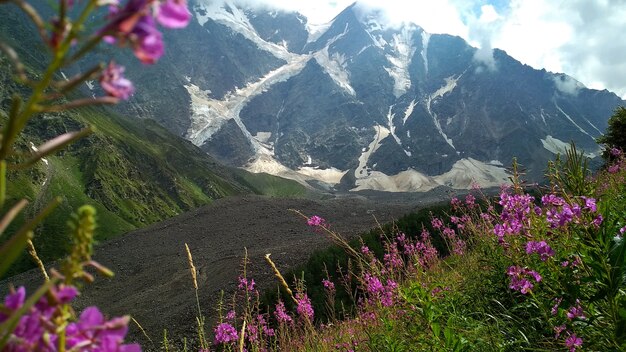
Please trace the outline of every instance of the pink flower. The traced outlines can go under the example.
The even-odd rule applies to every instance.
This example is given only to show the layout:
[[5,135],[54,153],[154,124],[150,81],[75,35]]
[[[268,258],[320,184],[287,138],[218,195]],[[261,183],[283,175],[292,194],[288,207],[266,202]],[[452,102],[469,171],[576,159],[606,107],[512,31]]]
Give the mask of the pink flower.
[[215,329],[215,344],[226,344],[234,342],[238,340],[238,335],[236,329],[231,325],[227,323],[220,323]]
[[304,317],[310,321],[312,321],[314,316],[314,311],[309,298],[306,293],[297,293],[296,296],[297,305],[296,310],[300,316]]
[[170,28],[182,28],[186,27],[190,20],[191,14],[188,9],[186,0],[166,0],[158,7],[157,16],[157,21],[165,27]]
[[319,216],[315,215],[314,215],[307,220],[307,224],[312,227],[323,226],[325,225],[325,220]]
[[519,291],[523,294],[529,293],[534,287],[533,283],[527,279],[528,276],[532,277],[536,282],[540,282],[542,279],[541,275],[535,271],[526,268],[522,268],[518,266],[512,266],[508,268],[507,273],[511,281],[509,287],[513,290]]
[[580,300],[576,299],[576,305],[569,308],[569,309],[566,314],[568,319],[572,320],[576,318],[584,319],[586,318],[584,314],[582,306],[580,304]]
[[81,313],[79,322],[68,325],[66,332],[68,336],[68,347],[71,348],[77,347],[81,350],[89,350],[107,352],[114,352],[119,351],[130,352],[141,351],[139,344],[122,345],[123,339],[127,332],[130,318],[126,316],[105,321],[104,317],[97,307],[88,307]]
[[569,350],[570,352],[574,352],[577,348],[582,346],[583,342],[584,341],[580,338],[575,335],[577,334],[570,334],[565,341],[565,346],[570,349]]
[[331,292],[334,292],[335,290],[335,286],[333,282],[329,280],[325,279],[322,280],[322,281],[324,288]]
[[276,318],[279,323],[291,323],[292,319],[286,311],[285,306],[283,301],[279,300],[279,301],[276,305],[274,314]]
[[161,33],[155,26],[154,19],[150,16],[144,16],[138,22],[129,36],[133,39],[133,50],[137,58],[144,64],[153,64],[164,54],[164,46]]
[[114,63],[112,61],[103,72],[100,78],[100,83],[105,92],[110,96],[123,99],[128,99],[134,92],[134,88],[132,82],[123,76],[125,68]]
[[533,241],[529,241],[526,245],[526,253],[531,254],[535,253],[539,254],[542,261],[546,261],[549,257],[553,257],[555,254],[554,250],[544,241],[537,242]]

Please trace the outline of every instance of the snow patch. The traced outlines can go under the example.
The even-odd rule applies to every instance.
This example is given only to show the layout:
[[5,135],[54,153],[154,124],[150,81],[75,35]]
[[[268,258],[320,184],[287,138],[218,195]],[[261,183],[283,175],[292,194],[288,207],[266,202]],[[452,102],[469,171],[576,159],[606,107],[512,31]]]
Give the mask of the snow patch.
[[[405,111],[403,119],[403,125],[406,124],[407,121],[410,116],[413,112],[414,111],[414,107],[417,105],[415,99],[413,99]],[[408,131],[407,132],[408,134]]]
[[329,29],[333,22],[332,21],[327,23],[321,24],[313,24],[307,23],[306,28],[309,34],[308,33],[307,43],[315,42],[317,40]]
[[314,56],[319,65],[323,67],[325,72],[328,73],[335,83],[351,95],[355,96],[357,94],[350,83],[348,73],[345,68],[345,64],[346,60],[344,54],[334,53],[331,57],[329,54],[327,45],[325,48],[315,53]]
[[395,116],[396,115],[392,113],[393,105],[389,107],[389,108],[387,116],[388,130],[389,128],[390,133],[398,145],[402,146],[401,140],[400,139],[395,133],[395,127],[393,123],[393,120]]
[[431,110],[431,105],[434,100],[442,97],[446,94],[452,92],[456,86],[458,80],[463,74],[457,77],[452,76],[445,78],[445,84],[428,97],[426,104],[427,110],[431,116],[436,127],[439,133],[450,146],[455,149],[453,142],[444,132],[438,119],[436,114]]
[[424,64],[425,73],[428,73],[428,61],[427,52],[431,35],[431,34],[424,31],[423,30],[421,34],[422,44],[422,49],[421,54]]
[[201,26],[211,19],[230,28],[234,31],[242,35],[247,39],[253,42],[260,49],[268,52],[280,59],[290,62],[296,54],[290,53],[285,47],[262,39],[251,24],[248,18],[244,12],[230,1],[219,2],[215,2],[211,0],[197,0],[193,10],[196,19]]
[[393,39],[391,44],[392,54],[385,55],[391,66],[390,68],[385,67],[385,69],[394,80],[394,96],[397,98],[403,95],[411,86],[411,82],[408,67],[416,50],[416,48],[411,45],[414,32],[416,31],[417,27],[410,25],[406,25],[401,28],[399,32],[393,35]]
[[229,93],[221,100],[211,99],[206,91],[201,90],[194,84],[184,85],[190,95],[192,112],[191,124],[186,137],[196,145],[200,146],[212,136],[227,120],[234,119],[246,137],[252,144],[256,152],[264,148],[253,138],[239,117],[240,112],[251,99],[264,92],[276,83],[283,82],[297,74],[303,69],[310,57],[309,55],[302,55],[288,64],[280,67],[270,72],[256,82],[250,83],[244,87]]
[[359,165],[355,171],[355,178],[357,178],[357,185],[358,183],[358,179],[364,178],[368,176],[370,172],[367,166],[368,161],[371,155],[380,147],[380,143],[386,138],[390,135],[390,131],[386,128],[379,125],[374,126],[375,133],[373,141],[370,144],[367,149],[365,149],[359,158]]

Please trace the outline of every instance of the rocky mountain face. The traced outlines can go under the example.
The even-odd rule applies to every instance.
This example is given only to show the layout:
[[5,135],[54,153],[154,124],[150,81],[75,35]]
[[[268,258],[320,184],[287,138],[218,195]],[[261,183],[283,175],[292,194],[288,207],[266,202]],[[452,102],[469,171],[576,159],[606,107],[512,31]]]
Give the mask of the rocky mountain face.
[[547,161],[573,140],[591,157],[600,151],[594,139],[602,133],[614,108],[625,102],[613,93],[588,89],[567,75],[548,72],[524,65],[500,50],[485,54],[458,37],[428,33],[414,23],[391,28],[379,20],[379,14],[366,11],[355,3],[325,25],[310,25],[302,15],[269,9],[250,9],[225,1],[193,0],[189,3],[195,18],[187,29],[166,33],[167,54],[155,68],[127,70],[139,88],[128,111],[140,117],[152,118],[224,162],[256,172],[266,172],[328,187],[356,190],[423,191],[441,184],[465,189],[475,182],[485,186],[499,185],[508,179],[506,168],[515,156],[531,180],[540,181]]

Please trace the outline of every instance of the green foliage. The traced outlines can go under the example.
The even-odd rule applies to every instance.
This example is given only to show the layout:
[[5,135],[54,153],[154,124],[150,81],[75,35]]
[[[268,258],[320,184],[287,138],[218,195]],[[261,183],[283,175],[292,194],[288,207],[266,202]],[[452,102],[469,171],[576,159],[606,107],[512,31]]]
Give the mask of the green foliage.
[[605,134],[596,139],[597,143],[606,145],[606,147],[603,153],[603,158],[606,160],[613,160],[610,151],[611,148],[617,148],[626,151],[626,107],[621,106],[616,109],[608,121],[608,127]]

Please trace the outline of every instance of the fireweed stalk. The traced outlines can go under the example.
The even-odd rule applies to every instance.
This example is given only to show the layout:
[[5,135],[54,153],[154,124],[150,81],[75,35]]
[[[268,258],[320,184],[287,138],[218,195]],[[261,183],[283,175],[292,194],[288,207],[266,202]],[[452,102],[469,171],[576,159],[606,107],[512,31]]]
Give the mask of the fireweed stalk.
[[[91,133],[91,128],[58,136],[35,148],[27,159],[14,157],[20,153],[13,146],[28,122],[41,112],[60,112],[91,105],[112,104],[131,97],[135,90],[131,81],[124,77],[124,68],[111,61],[106,64],[98,64],[85,71],[67,79],[60,79],[60,70],[71,65],[104,42],[122,47],[128,46],[142,63],[149,64],[155,63],[163,53],[162,35],[157,27],[157,23],[166,28],[181,28],[186,26],[191,17],[185,0],[87,0],[81,1],[59,0],[55,17],[47,22],[27,0],[0,1],[0,6],[16,6],[34,25],[40,38],[48,50],[49,58],[46,69],[40,76],[31,76],[14,48],[0,41],[0,51],[11,63],[18,83],[30,87],[28,96],[13,95],[9,113],[1,115],[4,124],[0,138],[0,208],[8,208],[0,221],[0,236],[25,208],[28,201],[22,200],[6,207],[7,192],[10,188],[7,177],[7,170],[28,168],[47,156]],[[77,286],[82,282],[90,282],[95,279],[85,268],[92,268],[106,275],[113,275],[109,270],[91,259],[95,221],[95,209],[87,206],[80,208],[70,223],[73,243],[71,253],[63,263],[60,273],[52,269],[50,279],[28,298],[24,287],[13,288],[0,305],[0,350],[17,351],[141,351],[138,344],[122,344],[130,317],[106,320],[97,307],[88,307],[78,316],[69,305],[79,292]],[[37,260],[36,250],[32,244],[33,230],[61,201],[56,198],[31,220],[24,223],[0,248],[0,275],[1,277],[29,243],[29,253]],[[92,98],[83,98],[67,101],[68,95],[84,82],[97,78],[106,96]],[[97,10],[104,5],[109,9],[102,20],[104,25],[93,32],[87,32],[87,21],[92,19],[94,13],[101,14],[106,12]],[[47,276],[47,270],[40,263],[40,270]]]
[[[585,350],[624,350],[626,338],[623,333],[626,319],[620,311],[626,309],[624,249],[623,235],[626,230],[626,205],[623,200],[626,193],[624,160],[620,159],[585,186],[572,188],[585,191],[581,194],[568,192],[557,183],[541,194],[527,194],[526,188],[517,183],[503,187],[495,199],[484,198],[477,202],[475,195],[452,199],[451,214],[432,216],[422,226],[421,234],[408,234],[396,228],[380,236],[379,257],[362,240],[360,245],[353,246],[332,229],[328,221],[319,216],[302,216],[315,235],[325,235],[345,250],[349,258],[347,270],[340,269],[335,276],[325,271],[318,290],[302,291],[302,280],[296,281],[294,294],[288,294],[268,306],[277,334],[263,342],[254,329],[246,339],[246,349],[253,350],[329,351],[334,350],[476,350],[529,349],[578,351]],[[332,319],[324,323],[310,302],[323,302],[329,308],[336,303],[315,298],[316,291],[332,298],[342,286],[354,296],[355,308],[348,315],[343,310],[344,321],[336,320],[332,312],[326,315]],[[220,332],[223,341],[233,341],[231,347],[235,349],[234,336],[238,332],[234,323],[231,328],[221,325]],[[282,286],[289,288],[282,275],[277,274]],[[314,326],[308,325],[311,317],[316,319]],[[356,282],[357,290],[351,289],[350,282]],[[431,244],[437,240],[439,251]]]

